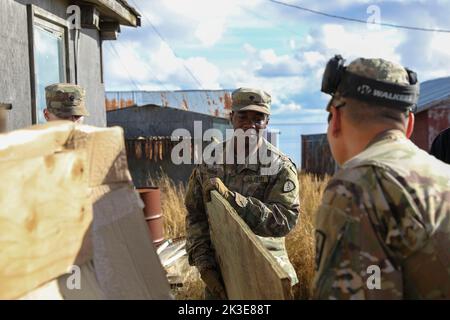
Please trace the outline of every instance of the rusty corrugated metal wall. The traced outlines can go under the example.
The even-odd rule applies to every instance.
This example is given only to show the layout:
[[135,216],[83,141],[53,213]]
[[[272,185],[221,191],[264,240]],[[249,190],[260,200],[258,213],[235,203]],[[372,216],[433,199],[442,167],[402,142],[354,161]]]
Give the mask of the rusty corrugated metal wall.
[[[176,129],[185,129],[191,137],[196,137],[196,129],[201,138],[205,131],[212,128],[219,129],[225,135],[225,130],[230,127],[229,121],[226,119],[198,113],[185,111],[168,107],[164,108],[153,105],[133,107],[115,110],[107,112],[108,126],[121,126],[124,130],[127,147],[127,155],[129,168],[135,185],[140,188],[152,186],[151,180],[155,180],[163,172],[171,178],[174,182],[186,184],[194,166],[193,161],[189,164],[174,164],[171,158],[173,147],[178,144],[180,139],[175,132]],[[201,122],[201,128],[196,128],[195,121]]]
[[[129,167],[134,183],[137,188],[143,188],[156,186],[155,181],[164,175],[170,177],[176,184],[181,183],[186,186],[189,178],[196,163],[202,163],[202,152],[209,143],[201,140],[197,140],[183,137],[153,136],[126,139],[127,158]],[[176,158],[180,157],[179,162],[184,156],[183,152],[187,150],[188,154],[186,163],[175,164],[172,158],[172,151]],[[179,144],[187,138],[187,149],[181,149]],[[179,145],[175,151],[173,148]]]
[[227,118],[231,110],[231,94],[232,90],[188,90],[186,91],[117,91],[106,92],[105,104],[108,111],[135,106],[139,106],[152,104],[164,107],[170,107],[183,110],[190,111],[223,118]]
[[302,172],[315,174],[319,175],[323,175],[327,174],[331,175],[334,174],[336,168],[336,164],[332,156],[329,145],[327,139],[326,134],[316,134],[312,135],[301,135],[302,151]]

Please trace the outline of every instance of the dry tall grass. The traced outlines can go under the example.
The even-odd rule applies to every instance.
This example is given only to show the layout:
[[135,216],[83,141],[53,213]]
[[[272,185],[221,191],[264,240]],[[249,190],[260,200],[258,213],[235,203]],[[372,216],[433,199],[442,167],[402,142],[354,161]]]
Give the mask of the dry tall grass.
[[297,273],[299,283],[294,288],[294,297],[297,299],[309,299],[310,293],[312,282],[314,276],[315,256],[314,217],[314,215],[320,203],[324,189],[330,177],[321,178],[308,174],[299,174],[300,192],[300,216],[297,225],[286,238],[286,246],[289,257]]
[[164,236],[167,238],[177,238],[185,236],[185,219],[187,212],[184,204],[185,190],[183,184],[175,184],[166,174],[162,174],[160,179],[156,181],[155,185],[159,186],[161,193],[161,209],[164,215]]
[[[289,256],[297,273],[299,279],[299,283],[294,289],[294,296],[298,299],[309,299],[311,286],[314,275],[314,225],[313,227],[314,214],[319,204],[324,189],[328,181],[328,177],[323,179],[309,174],[299,174],[301,211],[299,221],[296,227],[286,238],[286,245]],[[163,175],[156,183],[161,189],[162,197],[162,210],[164,214],[164,218],[165,234],[166,238],[177,238],[185,235],[185,222],[186,210],[184,206],[184,200],[185,190],[182,184],[177,185],[172,182],[167,176]],[[195,268],[186,267],[187,272],[184,275],[184,286],[175,292],[177,299],[201,299],[203,294],[203,284]]]
[[[185,219],[187,212],[184,204],[185,190],[184,186],[181,184],[175,184],[166,174],[162,174],[160,178],[155,183],[155,185],[159,186],[161,191],[161,209],[164,215],[164,235],[166,239],[175,239],[185,236]],[[183,281],[183,287],[175,289],[174,293],[177,300],[195,300],[202,299],[204,290],[204,285],[196,268],[188,265],[187,260],[182,262],[182,263],[177,273],[182,275]]]

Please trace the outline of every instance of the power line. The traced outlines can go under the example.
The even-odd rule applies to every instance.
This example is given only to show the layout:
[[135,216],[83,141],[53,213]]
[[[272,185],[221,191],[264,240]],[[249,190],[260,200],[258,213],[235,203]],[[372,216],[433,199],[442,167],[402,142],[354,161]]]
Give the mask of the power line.
[[[243,11],[248,12],[254,16],[264,21],[266,21],[270,20],[270,19],[266,17],[247,7],[243,7],[243,6],[238,4],[238,5]],[[283,25],[279,24],[277,20],[275,26],[281,30],[287,31],[297,36],[301,36],[301,34],[289,28],[287,28]]]
[[112,44],[111,42],[107,42],[111,45],[110,46],[114,53],[117,57],[120,63],[127,74],[128,77],[131,83],[136,87],[137,91],[140,91],[140,87],[139,86],[133,79],[130,72],[129,71],[125,64],[123,64],[119,54],[118,53],[116,49]]
[[378,22],[370,22],[363,20],[352,18],[331,14],[316,10],[314,10],[296,5],[290,4],[275,0],[267,0],[275,4],[293,8],[300,10],[309,12],[311,13],[328,17],[338,19],[355,22],[367,24],[373,24],[383,26],[398,28],[418,31],[433,32],[446,33],[450,33],[450,30],[446,29],[438,29],[426,28],[410,26],[401,25],[386,23]]
[[203,90],[203,87],[201,83],[198,79],[184,62],[177,54],[175,50],[173,49],[169,43],[147,16],[144,11],[140,9],[137,5],[134,0],[131,0],[134,6],[140,11],[151,27],[152,29],[164,43],[168,46],[175,56],[176,58],[180,59],[181,62],[183,66],[186,71],[198,86],[199,88]]
[[[152,71],[148,65],[149,64],[144,63],[143,64],[147,69],[149,72],[149,76],[156,82],[163,86],[166,91],[170,91],[165,85],[161,79],[155,74]],[[130,52],[134,57],[137,60],[139,60],[132,50]],[[123,48],[124,48],[120,42],[118,40],[117,44]]]
[[[154,73],[152,71],[148,64],[144,63],[143,64],[149,72],[149,76],[156,82],[160,84],[167,92],[172,91],[168,89],[168,88],[160,78]],[[176,101],[176,103],[180,106],[182,105],[182,101],[175,95],[173,96]],[[130,52],[134,57],[136,60],[140,60],[138,58],[132,50]],[[122,44],[118,40],[117,44],[123,48]],[[140,91],[142,90],[137,90]]]

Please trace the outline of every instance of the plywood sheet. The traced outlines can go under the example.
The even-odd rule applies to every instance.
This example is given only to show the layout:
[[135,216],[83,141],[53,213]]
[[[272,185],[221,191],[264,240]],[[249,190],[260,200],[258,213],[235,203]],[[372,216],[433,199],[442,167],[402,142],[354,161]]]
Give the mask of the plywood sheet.
[[[18,297],[52,278],[65,273],[77,258],[83,245],[87,232],[92,221],[92,207],[89,199],[88,178],[84,171],[86,167],[86,156],[85,152],[69,151],[64,151],[60,153],[14,161],[0,161],[0,298],[9,299]],[[78,259],[78,263],[85,262]]]
[[207,205],[208,217],[210,225],[211,239],[216,251],[216,257],[220,266],[229,299],[261,299],[276,300],[291,299],[292,295],[289,275],[279,266],[275,259],[245,223],[223,197],[215,191],[211,193],[212,200]]
[[94,254],[94,263],[98,281],[107,299],[172,299],[170,292],[170,287],[164,270],[157,255],[149,235],[143,212],[143,204],[138,194],[130,184],[125,183],[113,190],[106,190],[102,187],[94,191],[94,216],[93,232]]
[[[170,299],[170,289],[163,269],[150,239],[142,210],[142,202],[133,187],[126,160],[122,128],[99,128],[74,124],[69,122],[54,122],[0,135],[0,299],[43,296],[68,299]],[[82,271],[82,283],[86,290],[70,291],[63,285],[73,264],[80,266]]]

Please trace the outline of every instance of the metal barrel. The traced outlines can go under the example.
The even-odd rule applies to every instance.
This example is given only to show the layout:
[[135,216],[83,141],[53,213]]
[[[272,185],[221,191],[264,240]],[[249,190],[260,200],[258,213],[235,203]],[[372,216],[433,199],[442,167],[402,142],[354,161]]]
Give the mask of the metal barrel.
[[140,195],[145,205],[144,210],[145,219],[147,223],[149,229],[150,235],[153,241],[153,243],[157,248],[164,240],[164,234],[163,217],[161,209],[161,195],[159,187],[152,187],[150,188],[146,188],[138,189]]

